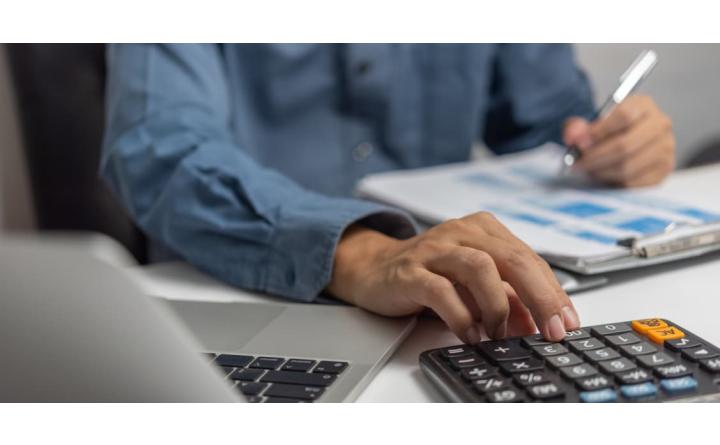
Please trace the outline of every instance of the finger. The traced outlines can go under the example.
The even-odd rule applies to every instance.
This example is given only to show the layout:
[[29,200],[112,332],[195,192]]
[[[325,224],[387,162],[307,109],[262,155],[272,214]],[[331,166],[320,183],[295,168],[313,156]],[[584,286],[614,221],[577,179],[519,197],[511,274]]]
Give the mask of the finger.
[[510,308],[510,314],[508,320],[508,336],[522,336],[532,334],[537,332],[537,327],[528,308],[524,305],[512,287],[505,281],[504,285]]
[[487,253],[467,247],[454,247],[447,251],[426,261],[426,265],[430,271],[444,276],[468,289],[472,295],[474,301],[480,311],[482,322],[487,334],[493,338],[504,338],[507,331],[507,321],[509,313],[509,305],[503,283],[493,260]]
[[484,236],[479,238],[462,240],[463,245],[478,249],[482,249],[491,255],[494,260],[501,278],[506,281],[513,287],[524,304],[528,307],[545,338],[552,341],[560,341],[564,337],[566,329],[563,316],[564,312],[574,313],[573,305],[563,290],[559,288],[554,277],[550,278],[541,265],[540,261],[531,250],[519,243],[510,243],[504,240],[490,236]]
[[669,134],[667,120],[664,116],[657,116],[640,119],[636,124],[622,132],[616,133],[583,152],[583,155],[576,164],[578,169],[582,169],[589,172],[612,165],[632,156],[652,141]]
[[650,175],[654,176],[659,174],[666,175],[673,169],[675,163],[673,146],[671,141],[660,141],[656,139],[642,147],[627,158],[618,160],[614,163],[598,168],[588,170],[588,174],[592,177],[611,184],[626,186],[637,182],[638,178]]
[[510,244],[526,250],[544,276],[546,281],[567,304],[563,306],[561,313],[561,318],[566,329],[569,330],[580,328],[579,318],[573,304],[565,292],[560,285],[548,264],[533,251],[530,247],[517,237],[505,226],[491,214],[487,212],[480,212],[461,219],[476,225],[489,235],[499,238]]
[[647,96],[641,96],[635,95],[629,97],[617,106],[606,116],[602,117],[591,124],[590,134],[593,141],[600,141],[631,126],[637,121],[642,118],[652,110],[657,108],[652,99]]
[[590,123],[585,119],[578,117],[572,117],[567,120],[563,132],[563,141],[566,146],[575,146],[582,149],[591,145],[592,141],[590,134]]
[[407,288],[409,292],[413,292],[413,297],[420,304],[433,310],[447,325],[459,339],[467,343],[472,344],[479,343],[482,339],[480,331],[470,311],[464,303],[453,285],[448,279],[421,268],[417,268],[414,272],[412,281]]

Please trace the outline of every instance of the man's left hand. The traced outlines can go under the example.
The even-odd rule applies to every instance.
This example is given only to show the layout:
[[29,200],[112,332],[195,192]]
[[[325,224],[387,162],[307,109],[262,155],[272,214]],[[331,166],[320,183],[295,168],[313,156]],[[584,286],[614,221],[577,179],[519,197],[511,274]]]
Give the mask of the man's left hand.
[[578,147],[583,154],[572,168],[585,172],[594,179],[612,185],[627,187],[634,187],[654,185],[662,181],[675,167],[675,139],[673,133],[671,120],[655,103],[649,96],[633,95],[618,105],[607,115],[593,122],[577,117],[569,118],[565,125],[563,137],[566,145]]

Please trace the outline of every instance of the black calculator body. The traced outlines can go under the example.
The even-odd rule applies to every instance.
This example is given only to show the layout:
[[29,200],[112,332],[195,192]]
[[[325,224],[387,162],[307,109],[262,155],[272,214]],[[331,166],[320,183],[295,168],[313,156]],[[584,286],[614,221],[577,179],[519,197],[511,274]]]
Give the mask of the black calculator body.
[[485,341],[475,345],[459,345],[425,351],[420,356],[420,366],[424,373],[447,400],[457,402],[720,402],[720,349],[670,320],[653,318],[586,327],[568,332],[564,340],[556,343],[548,342],[539,334],[496,341]]

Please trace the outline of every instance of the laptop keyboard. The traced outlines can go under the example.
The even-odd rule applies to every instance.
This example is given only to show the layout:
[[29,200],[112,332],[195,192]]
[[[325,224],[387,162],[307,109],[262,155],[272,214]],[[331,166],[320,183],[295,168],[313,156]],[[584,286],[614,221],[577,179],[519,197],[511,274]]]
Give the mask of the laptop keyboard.
[[232,382],[233,386],[243,394],[249,402],[279,403],[300,402],[313,402],[318,400],[337,379],[342,372],[348,367],[349,362],[261,356],[206,353],[209,359],[220,368],[227,379]]
[[451,400],[469,402],[656,402],[679,400],[694,401],[720,401],[720,348],[668,320],[653,318],[588,327],[568,332],[564,341],[555,343],[548,342],[539,334],[496,341],[487,341],[474,345],[460,345],[426,351],[420,357],[420,365],[432,382]]

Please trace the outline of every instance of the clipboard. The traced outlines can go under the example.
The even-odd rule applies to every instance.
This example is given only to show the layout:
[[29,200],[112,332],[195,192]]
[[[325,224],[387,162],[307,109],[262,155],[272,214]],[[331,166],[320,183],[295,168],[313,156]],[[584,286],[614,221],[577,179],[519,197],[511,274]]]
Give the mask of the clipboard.
[[720,221],[706,224],[684,225],[672,225],[662,232],[646,236],[621,240],[617,243],[626,248],[626,252],[613,255],[597,257],[576,257],[548,254],[540,254],[552,265],[584,275],[593,275],[667,263],[696,257],[720,250]]

